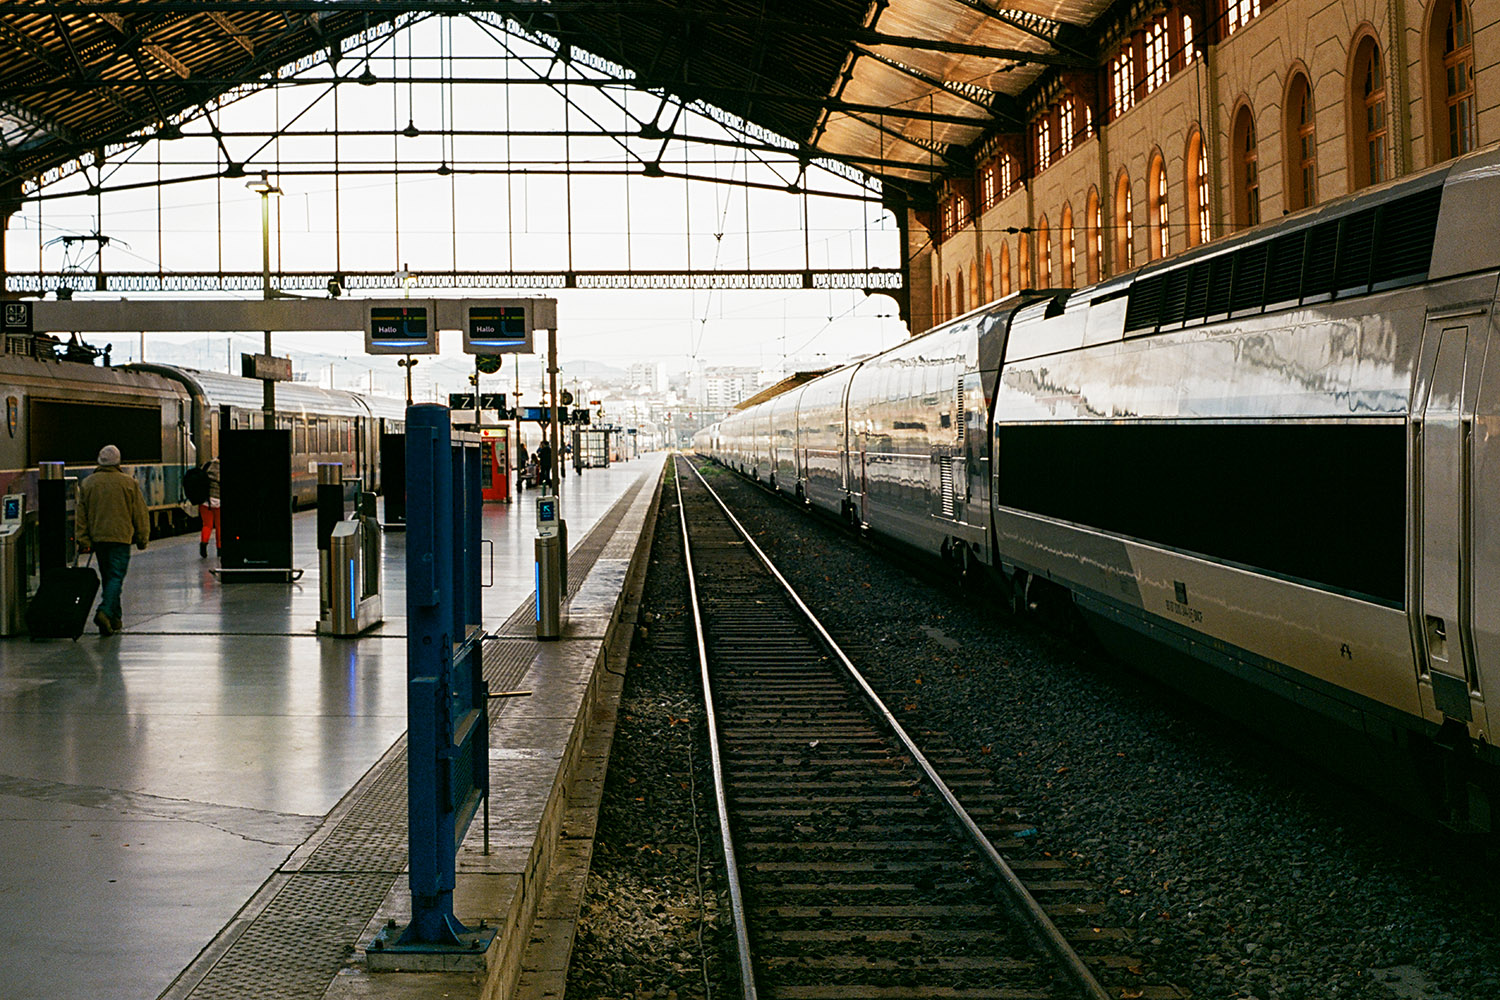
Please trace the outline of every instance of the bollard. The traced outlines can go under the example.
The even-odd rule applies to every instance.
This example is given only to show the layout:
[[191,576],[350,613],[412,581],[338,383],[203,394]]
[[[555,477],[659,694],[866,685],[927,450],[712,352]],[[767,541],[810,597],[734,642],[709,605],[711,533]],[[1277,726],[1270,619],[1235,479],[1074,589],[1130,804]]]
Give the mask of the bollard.
[[546,495],[538,498],[536,502],[537,535],[534,542],[535,560],[535,613],[537,638],[552,640],[560,638],[562,628],[566,621],[566,607],[563,601],[566,590],[565,538],[563,521],[558,515],[558,502],[556,496]]
[[317,546],[319,554],[320,594],[320,620],[328,621],[332,602],[331,579],[335,568],[330,558],[330,540],[335,527],[343,520],[344,510],[341,463],[318,463],[317,468]]
[[67,482],[64,476],[64,462],[40,462],[39,467],[38,498],[39,564],[43,573],[68,565],[68,538],[71,533],[67,509]]

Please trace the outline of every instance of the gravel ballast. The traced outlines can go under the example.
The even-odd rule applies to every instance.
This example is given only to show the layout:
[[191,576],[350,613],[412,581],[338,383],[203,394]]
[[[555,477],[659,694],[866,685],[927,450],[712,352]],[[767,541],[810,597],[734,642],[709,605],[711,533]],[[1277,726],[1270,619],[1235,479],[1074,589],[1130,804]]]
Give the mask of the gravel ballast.
[[[1132,928],[1131,952],[1191,996],[1216,1000],[1500,1000],[1500,877],[1484,846],[1401,815],[1102,655],[1005,613],[996,594],[973,596],[910,574],[911,555],[872,549],[829,521],[807,515],[720,468],[706,475],[910,730],[936,732],[941,746],[986,769],[1055,855],[1069,859],[1071,877],[1095,880],[1110,909],[1107,923]],[[735,980],[724,929],[715,924],[718,853],[685,597],[676,501],[667,483],[640,624],[634,643],[568,995],[572,998],[725,996]]]

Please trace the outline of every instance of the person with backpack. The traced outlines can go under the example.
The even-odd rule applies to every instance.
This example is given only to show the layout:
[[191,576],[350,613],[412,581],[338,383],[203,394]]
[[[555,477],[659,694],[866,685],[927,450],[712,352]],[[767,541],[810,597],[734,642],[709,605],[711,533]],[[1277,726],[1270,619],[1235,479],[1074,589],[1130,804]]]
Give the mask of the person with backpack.
[[221,546],[220,519],[219,460],[217,455],[207,463],[189,470],[183,476],[182,485],[185,497],[191,503],[198,505],[201,524],[199,551],[201,559],[207,557],[207,546],[211,533],[214,539],[216,555]]

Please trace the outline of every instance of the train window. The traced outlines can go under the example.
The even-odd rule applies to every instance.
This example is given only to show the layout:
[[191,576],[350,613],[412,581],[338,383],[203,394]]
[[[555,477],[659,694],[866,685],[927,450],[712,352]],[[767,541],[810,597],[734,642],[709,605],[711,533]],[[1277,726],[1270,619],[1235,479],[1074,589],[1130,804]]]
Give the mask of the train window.
[[[996,500],[1003,506],[1128,537],[1335,590],[1397,608],[1404,602],[1406,434],[1401,424],[1106,425],[1100,424],[1009,425],[996,427],[1000,490]],[[1337,483],[1341,495],[1361,497],[1359,505],[1328,503],[1329,483]],[[1193,476],[1181,476],[1181,455],[1197,456]],[[1275,516],[1267,513],[1267,497],[1275,498]]]
[[300,418],[294,420],[293,429],[293,447],[295,452],[300,453],[306,453],[308,449],[307,436],[307,428],[305,420]]
[[112,443],[119,447],[125,464],[162,462],[163,414],[160,405],[123,405],[31,398],[27,410],[28,465],[46,461],[61,461],[71,464],[92,465],[103,445]]

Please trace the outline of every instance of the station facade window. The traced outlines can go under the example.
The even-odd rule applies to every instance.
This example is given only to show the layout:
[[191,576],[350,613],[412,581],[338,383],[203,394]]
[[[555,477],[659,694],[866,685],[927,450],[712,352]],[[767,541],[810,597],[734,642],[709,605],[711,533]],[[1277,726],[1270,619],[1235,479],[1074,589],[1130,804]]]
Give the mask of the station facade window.
[[1062,283],[1064,287],[1074,287],[1076,268],[1076,250],[1071,203],[1065,201],[1061,215],[1061,234],[1062,242],[1061,255]]
[[1433,161],[1438,162],[1461,155],[1476,148],[1476,107],[1474,81],[1474,55],[1470,14],[1463,0],[1441,0],[1433,5],[1427,32],[1428,92],[1432,111],[1431,128]]
[[1115,252],[1114,273],[1119,273],[1127,270],[1133,265],[1133,211],[1131,185],[1128,173],[1122,170],[1117,178],[1114,205]]
[[1149,247],[1151,259],[1158,259],[1168,256],[1170,250],[1168,183],[1163,155],[1158,150],[1152,158],[1148,174],[1148,207]]
[[1052,276],[1051,259],[1051,235],[1048,217],[1044,213],[1038,223],[1037,249],[1038,259],[1037,263],[1039,288],[1050,288]]
[[1231,165],[1233,171],[1235,202],[1235,228],[1245,228],[1259,224],[1260,220],[1258,154],[1252,109],[1243,104],[1236,113],[1232,132],[1233,154]]
[[1224,37],[1229,37],[1247,24],[1262,12],[1262,0],[1225,0],[1224,6],[1223,29]]
[[1102,214],[1099,193],[1097,187],[1091,186],[1088,194],[1085,220],[1086,268],[1087,283],[1096,283],[1100,278],[1103,242],[1102,225]]
[[1284,107],[1286,112],[1283,127],[1285,147],[1287,210],[1294,211],[1317,204],[1316,185],[1316,146],[1314,116],[1310,84],[1306,73],[1299,69],[1292,74]]
[[986,302],[994,301],[995,297],[994,267],[992,253],[986,249],[984,267],[984,289]]
[[1382,182],[1388,178],[1387,156],[1388,130],[1385,77],[1380,49],[1372,33],[1367,32],[1357,37],[1349,78],[1349,131],[1351,150],[1351,189],[1358,189]]
[[1116,119],[1135,105],[1135,79],[1133,41],[1128,40],[1111,60],[1109,66],[1110,100],[1111,117]]
[[1011,294],[1012,289],[1010,252],[1008,241],[1002,240],[1000,250],[1000,285],[1002,298]]

